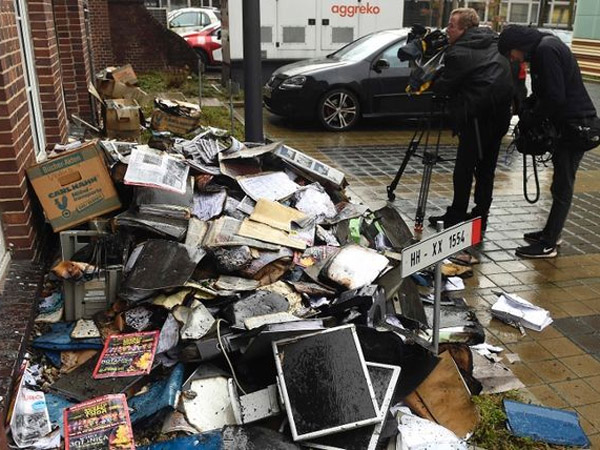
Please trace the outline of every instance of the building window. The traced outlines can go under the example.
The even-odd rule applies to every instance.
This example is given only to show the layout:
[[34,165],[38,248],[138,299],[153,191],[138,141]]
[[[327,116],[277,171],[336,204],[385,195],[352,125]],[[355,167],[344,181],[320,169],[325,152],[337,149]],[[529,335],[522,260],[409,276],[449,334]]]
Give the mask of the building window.
[[539,15],[539,4],[537,3],[533,3],[531,6],[531,14],[529,22],[532,23],[538,23]]
[[528,23],[529,9],[529,5],[520,3],[512,3],[510,6],[510,16],[509,21],[512,23]]
[[475,9],[479,16],[480,20],[480,21],[485,22],[487,19],[486,15],[487,3],[483,2],[479,2],[469,1],[468,3],[468,7],[471,8]]
[[[551,24],[559,26],[568,26],[569,22],[569,4],[554,4],[551,19]],[[574,17],[574,12],[573,15]]]
[[41,101],[39,92],[37,75],[35,67],[35,60],[33,46],[28,17],[26,0],[14,0],[16,20],[24,69],[25,87],[29,109],[30,123],[36,157],[37,161],[45,160],[45,147],[46,143],[44,125],[41,107]]
[[273,28],[270,26],[261,26],[261,43],[267,43],[271,44],[273,40]]

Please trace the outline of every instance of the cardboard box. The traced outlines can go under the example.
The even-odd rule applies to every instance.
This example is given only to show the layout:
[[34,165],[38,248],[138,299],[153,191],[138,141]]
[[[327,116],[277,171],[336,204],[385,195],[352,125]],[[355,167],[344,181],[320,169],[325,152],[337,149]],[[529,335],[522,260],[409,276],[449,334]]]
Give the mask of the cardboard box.
[[148,101],[152,99],[147,93],[138,87],[130,86],[114,80],[97,80],[97,85],[96,87],[102,98],[107,99],[134,99],[140,102]]
[[140,127],[140,114],[141,110],[137,101],[130,99],[117,99],[113,100],[106,100],[106,105],[104,119],[106,133],[109,138],[113,138],[133,140],[137,140],[140,136],[141,132]]
[[151,100],[146,92],[137,87],[138,79],[130,64],[119,67],[108,67],[96,75],[96,88],[102,98],[109,99],[134,99],[139,102],[143,102]]
[[112,67],[106,69],[107,75],[112,76],[112,79],[118,82],[131,86],[136,86],[138,82],[137,77],[131,65],[127,64],[116,68]]
[[191,132],[195,129],[200,126],[200,118],[179,116],[167,113],[159,109],[155,109],[152,114],[151,119],[151,128],[157,131],[169,131],[178,135],[184,135]]
[[27,175],[50,223],[55,232],[68,229],[102,215],[120,208],[121,204],[108,170],[106,166],[103,153],[96,140],[84,144],[79,148],[47,161],[36,165],[27,169]]

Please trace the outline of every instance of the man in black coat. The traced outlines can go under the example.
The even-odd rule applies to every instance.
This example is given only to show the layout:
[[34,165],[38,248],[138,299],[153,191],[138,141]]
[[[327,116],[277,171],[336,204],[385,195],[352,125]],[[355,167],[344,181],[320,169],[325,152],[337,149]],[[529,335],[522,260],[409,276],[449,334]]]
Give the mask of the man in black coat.
[[576,173],[585,150],[573,139],[572,130],[579,125],[585,125],[586,121],[596,117],[596,111],[583,83],[579,67],[569,48],[557,37],[528,27],[513,25],[507,27],[501,34],[499,42],[499,51],[514,60],[529,61],[533,95],[527,99],[528,108],[524,109],[520,115],[520,128],[524,130],[535,128],[544,118],[550,118],[560,136],[552,158],[554,170],[551,191],[553,202],[544,230],[524,234],[524,238],[530,245],[517,248],[516,255],[529,258],[549,258],[557,256],[557,246],[561,241],[560,236],[570,209],[574,188]]
[[[479,27],[479,17],[473,8],[460,8],[452,11],[447,28],[450,46],[444,56],[445,66],[439,78],[434,82],[433,89],[437,95],[448,97],[455,130],[459,138],[459,143],[453,177],[453,201],[444,215],[429,217],[430,226],[435,226],[440,219],[448,227],[473,217],[482,216],[482,229],[485,229],[492,200],[494,177],[501,140],[508,130],[511,114],[511,104],[513,91],[511,70],[508,61],[499,54],[497,47],[497,34],[487,27]],[[468,213],[473,177],[475,177],[474,208]]]

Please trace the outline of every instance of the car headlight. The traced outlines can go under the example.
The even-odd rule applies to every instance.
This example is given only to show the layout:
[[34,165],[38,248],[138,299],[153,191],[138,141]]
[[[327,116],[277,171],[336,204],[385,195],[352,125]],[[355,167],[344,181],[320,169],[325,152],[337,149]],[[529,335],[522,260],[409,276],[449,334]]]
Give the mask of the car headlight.
[[281,83],[279,87],[280,89],[285,90],[299,89],[302,88],[306,81],[306,77],[304,76],[298,75],[300,76],[296,76],[289,78],[288,78]]

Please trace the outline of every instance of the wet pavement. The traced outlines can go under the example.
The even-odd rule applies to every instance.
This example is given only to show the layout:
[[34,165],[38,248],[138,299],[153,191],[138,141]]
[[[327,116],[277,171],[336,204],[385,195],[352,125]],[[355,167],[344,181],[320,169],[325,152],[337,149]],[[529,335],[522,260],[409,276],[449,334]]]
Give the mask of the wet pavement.
[[[520,361],[508,365],[527,387],[528,394],[536,403],[577,411],[594,449],[600,447],[600,149],[586,153],[579,170],[572,210],[563,233],[564,243],[560,246],[558,258],[542,260],[528,260],[517,257],[514,252],[515,247],[525,244],[522,233],[543,228],[551,203],[549,189],[552,167],[542,167],[539,171],[541,198],[536,204],[527,203],[523,195],[523,167],[520,155],[507,155],[506,149],[511,139],[507,139],[502,149],[495,181],[494,200],[484,241],[475,248],[481,264],[474,266],[474,276],[465,280],[466,289],[459,293],[475,311],[486,331],[486,342],[504,347],[504,354],[517,353]],[[414,122],[391,119],[363,121],[356,130],[343,133],[324,132],[316,123],[293,123],[266,113],[265,118],[266,135],[273,139],[283,139],[288,144],[345,171],[350,185],[348,191],[352,198],[374,207],[383,206],[387,201],[387,187],[391,182],[403,158],[415,128]],[[500,291],[512,292],[550,311],[554,323],[542,332],[528,331],[524,337],[517,329],[491,318],[490,309]],[[442,214],[452,197],[453,150],[457,142],[448,131],[442,134],[441,160],[434,166],[426,216]],[[423,162],[415,155],[411,159],[396,191],[394,206],[412,229],[423,169]],[[589,84],[588,88],[596,105],[600,105],[600,84]],[[532,197],[535,187],[530,178],[528,186]],[[432,233],[431,229],[425,229],[424,234]]]
[[44,272],[43,266],[27,261],[13,261],[5,278],[0,285],[0,411],[4,409],[6,398],[11,386],[12,376],[22,358],[24,349],[29,337],[33,321],[34,314]]

